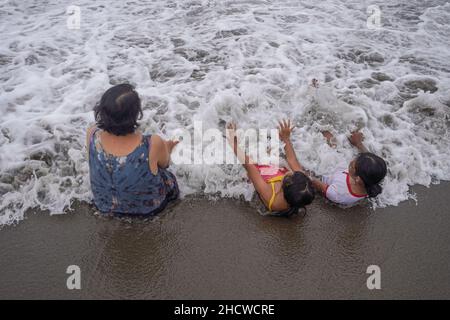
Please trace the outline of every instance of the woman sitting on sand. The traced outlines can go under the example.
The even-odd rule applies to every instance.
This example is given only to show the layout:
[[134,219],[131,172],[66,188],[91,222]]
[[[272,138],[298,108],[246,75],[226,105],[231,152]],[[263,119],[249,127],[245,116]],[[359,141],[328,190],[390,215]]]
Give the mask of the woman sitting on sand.
[[[387,167],[385,161],[377,155],[370,153],[363,143],[364,136],[360,131],[353,132],[349,140],[352,145],[358,148],[360,154],[350,162],[348,168],[338,168],[334,174],[322,176],[322,181],[314,178],[312,180],[315,188],[321,192],[326,198],[335,203],[346,206],[350,206],[367,197],[372,198],[381,193],[382,189],[379,184],[383,180],[387,173]],[[334,148],[335,144],[333,143],[334,137],[328,130],[322,133],[330,146]]]
[[304,208],[312,202],[315,196],[315,191],[311,181],[305,173],[304,169],[298,161],[291,142],[290,141],[290,136],[293,129],[289,121],[283,121],[279,123],[279,134],[280,138],[285,144],[286,159],[290,170],[288,168],[271,165],[261,165],[253,164],[249,156],[242,152],[238,146],[235,123],[227,125],[228,140],[234,152],[242,163],[261,200],[272,215],[287,216],[297,213],[300,208]]
[[141,102],[137,93],[131,85],[121,84],[108,89],[94,109],[96,124],[87,130],[87,145],[91,186],[96,207],[103,213],[137,215],[153,215],[163,210],[168,202],[176,199],[179,194],[178,186],[175,176],[165,168],[169,167],[170,155],[178,141],[166,141],[157,135],[145,135],[137,130],[139,126],[137,120],[142,118]]

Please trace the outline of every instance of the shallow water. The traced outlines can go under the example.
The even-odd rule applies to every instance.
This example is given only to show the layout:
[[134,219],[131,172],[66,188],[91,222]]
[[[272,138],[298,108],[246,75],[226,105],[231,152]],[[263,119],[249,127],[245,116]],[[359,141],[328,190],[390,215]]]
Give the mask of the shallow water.
[[[369,30],[366,25],[368,1],[256,1],[154,1],[142,2],[78,1],[81,11],[81,30],[69,30],[66,26],[66,1],[0,1],[0,225],[22,220],[25,209],[37,206],[54,214],[63,213],[75,199],[91,201],[84,145],[86,127],[93,122],[92,108],[105,90],[112,85],[125,81],[135,85],[143,100],[144,116],[140,127],[147,133],[158,132],[169,139],[181,128],[193,129],[194,120],[203,121],[204,128],[222,128],[225,121],[234,120],[243,128],[273,128],[280,117],[292,117],[297,126],[293,139],[300,161],[319,174],[327,173],[337,164],[346,164],[355,154],[344,137],[351,129],[362,128],[368,145],[387,160],[389,169],[383,193],[373,205],[377,207],[393,205],[414,196],[409,187],[415,184],[429,185],[450,178],[450,61],[448,57],[450,46],[450,3],[446,1],[378,1],[382,12],[382,30]],[[237,166],[177,165],[172,167],[179,178],[183,194],[204,193],[208,196],[251,198],[252,190],[245,181],[244,171]],[[326,146],[320,134],[320,129],[330,129],[336,134],[339,144],[338,152]],[[319,90],[309,89],[308,84],[314,76],[323,84]]]

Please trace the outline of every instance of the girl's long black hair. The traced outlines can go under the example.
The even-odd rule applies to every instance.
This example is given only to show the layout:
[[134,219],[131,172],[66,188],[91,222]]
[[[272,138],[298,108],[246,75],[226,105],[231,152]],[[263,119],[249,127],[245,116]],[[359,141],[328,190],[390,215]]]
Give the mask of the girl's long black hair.
[[275,215],[280,216],[285,216],[287,217],[297,213],[302,208],[306,210],[306,206],[310,204],[314,200],[315,196],[315,190],[313,186],[310,178],[301,171],[295,171],[292,175],[288,175],[283,179],[282,188],[285,200],[290,206],[290,208],[284,211],[276,213]]
[[358,155],[356,160],[355,167],[356,175],[360,177],[363,181],[368,195],[370,198],[375,197],[382,192],[382,188],[380,185],[380,183],[387,174],[387,167],[386,163],[383,159],[376,155],[372,153],[362,153]]

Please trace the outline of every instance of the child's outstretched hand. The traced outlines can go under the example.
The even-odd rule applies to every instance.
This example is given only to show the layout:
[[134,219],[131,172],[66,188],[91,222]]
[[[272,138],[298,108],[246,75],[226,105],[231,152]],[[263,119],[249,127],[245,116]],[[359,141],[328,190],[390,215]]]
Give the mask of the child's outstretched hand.
[[237,127],[235,123],[231,122],[227,124],[226,129],[227,129],[226,132],[227,133],[226,135],[229,142],[229,143],[233,145],[234,144],[236,139],[237,139],[236,133]]
[[326,130],[321,132],[324,137],[326,140],[328,145],[332,148],[336,148],[337,144],[336,143],[336,139],[332,133],[330,131]]
[[235,154],[241,163],[245,165],[246,164],[251,164],[252,160],[238,147],[238,143],[237,132],[236,134],[237,127],[235,123],[232,122],[227,124],[227,129],[226,131],[227,139]]
[[280,140],[281,139],[284,142],[288,141],[290,138],[291,132],[293,131],[294,127],[292,126],[291,125],[290,119],[287,120],[283,120],[279,122],[279,128],[278,126]]
[[349,141],[353,146],[357,147],[361,146],[364,139],[364,135],[360,132],[357,130],[352,132],[350,138],[349,136]]
[[227,128],[230,132],[234,131],[235,132],[237,128],[236,124],[233,122],[231,122],[227,124]]

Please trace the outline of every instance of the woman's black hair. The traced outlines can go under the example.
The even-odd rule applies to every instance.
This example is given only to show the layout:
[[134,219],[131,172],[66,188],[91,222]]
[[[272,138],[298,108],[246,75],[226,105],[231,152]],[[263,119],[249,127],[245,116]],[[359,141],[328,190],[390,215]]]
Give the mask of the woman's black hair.
[[370,198],[375,197],[382,192],[382,188],[379,184],[387,174],[387,166],[384,160],[378,156],[372,153],[360,153],[356,159],[355,167],[355,171],[356,175],[360,177],[364,183],[367,193]]
[[290,209],[287,210],[280,213],[280,215],[285,216],[289,216],[298,212],[300,208],[305,208],[305,206],[311,204],[315,197],[315,190],[312,184],[311,179],[302,172],[296,170],[292,175],[288,175],[283,179],[282,186],[284,197],[287,202],[290,206]]
[[119,84],[107,90],[102,96],[100,101],[94,108],[95,120],[98,127],[114,135],[123,136],[134,132],[139,126],[137,120],[142,118],[141,102],[139,97],[133,86],[126,84]]

